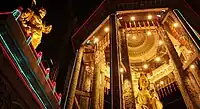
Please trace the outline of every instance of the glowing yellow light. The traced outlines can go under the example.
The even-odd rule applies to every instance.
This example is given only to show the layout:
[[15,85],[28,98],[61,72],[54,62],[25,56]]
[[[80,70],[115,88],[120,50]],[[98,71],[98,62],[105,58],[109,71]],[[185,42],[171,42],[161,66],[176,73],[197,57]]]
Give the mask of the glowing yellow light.
[[178,27],[178,23],[174,23],[173,25],[174,27]]
[[189,50],[188,53],[192,53],[193,52]]
[[149,30],[147,33],[148,37],[149,36],[152,34]]
[[94,43],[96,43],[100,40],[97,38],[96,38],[94,39]]
[[156,57],[155,60],[157,62],[161,61],[161,58],[160,57]]
[[161,15],[157,15],[157,17],[161,17]]
[[128,36],[130,36],[130,34],[125,34]]
[[152,15],[148,15],[147,17],[149,20],[152,19]]
[[161,45],[163,44],[163,41],[160,40],[158,44]]
[[120,20],[124,18],[120,17],[119,17]]
[[190,64],[190,68],[193,69],[195,68],[195,65],[192,64],[191,66]]
[[94,70],[94,67],[91,67],[92,70]]
[[136,36],[131,37],[134,39],[136,39]]
[[135,17],[133,16],[129,19],[133,21],[135,20]]
[[124,71],[124,69],[122,68],[120,68],[120,72],[123,73]]
[[108,26],[107,28],[106,26],[104,29],[105,32],[108,32],[109,30]]
[[162,81],[160,81],[160,84],[163,85],[165,83]]
[[187,63],[187,61],[184,61],[184,63]]
[[164,12],[167,10],[162,10]]
[[149,67],[147,66],[149,65],[145,64],[144,63],[143,68],[147,69]]

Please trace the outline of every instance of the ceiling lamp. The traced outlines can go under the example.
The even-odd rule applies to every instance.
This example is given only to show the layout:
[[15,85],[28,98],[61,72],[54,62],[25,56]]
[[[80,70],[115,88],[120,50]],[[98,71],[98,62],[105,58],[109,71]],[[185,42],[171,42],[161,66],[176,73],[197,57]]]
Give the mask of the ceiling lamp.
[[157,17],[161,17],[161,15],[157,15]]
[[96,38],[94,39],[94,43],[96,43],[100,40],[97,38]]
[[173,25],[175,28],[178,27],[178,23],[174,23]]
[[143,66],[144,69],[147,69],[148,67],[147,63],[146,65],[145,63]]
[[193,52],[189,50],[188,53],[192,53]]
[[191,66],[190,64],[190,68],[193,69],[195,68],[195,65],[192,64]]
[[160,45],[164,44],[163,43],[163,41],[161,40],[157,43]]
[[107,28],[106,26],[104,29],[105,32],[108,32],[109,30],[108,26]]
[[120,20],[124,18],[120,17],[119,17]]
[[124,71],[124,69],[122,68],[120,68],[120,72],[123,73]]
[[185,63],[187,63],[186,59],[184,62]]
[[156,62],[160,62],[161,60],[161,58],[160,57],[156,57],[155,60]]
[[162,12],[165,12],[167,10],[162,10]]
[[134,39],[136,39],[136,36],[131,37]]
[[152,15],[148,15],[147,17],[150,21],[152,19]]
[[152,34],[149,30],[147,33],[148,37],[149,36]]
[[132,21],[136,20],[135,19],[135,17],[133,16],[129,19]]
[[162,81],[160,81],[160,84],[163,85],[165,83]]

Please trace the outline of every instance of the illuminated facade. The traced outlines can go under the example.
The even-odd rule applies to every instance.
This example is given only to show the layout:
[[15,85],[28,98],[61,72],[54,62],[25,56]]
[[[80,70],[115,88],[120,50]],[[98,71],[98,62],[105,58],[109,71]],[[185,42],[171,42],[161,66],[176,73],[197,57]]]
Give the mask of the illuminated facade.
[[[35,49],[40,42],[42,35],[41,30],[37,28],[29,27],[29,29],[33,31],[39,33],[36,35],[32,34],[28,36],[26,35],[24,30],[22,24],[19,20],[21,13],[24,14],[24,10],[22,13],[18,8],[12,12],[2,13],[0,15],[0,108],[3,109],[60,109],[61,95],[55,91],[56,85],[55,81],[54,76],[49,76],[52,71],[50,68],[45,68],[41,60],[42,56],[42,52],[36,52]],[[29,16],[29,18],[33,17],[32,22],[40,20],[34,13],[33,16]],[[39,40],[37,43],[30,43],[32,38],[35,40],[36,37],[40,37],[36,39]],[[37,27],[45,26],[41,22],[37,23]],[[26,25],[27,27],[31,25]]]
[[[188,9],[182,1],[175,1],[181,5],[174,4],[164,0],[127,2],[125,3],[119,1],[115,2],[109,1],[111,2],[104,1],[77,32],[72,37],[72,41],[74,45],[74,50],[76,50],[76,55],[71,74],[72,74],[67,90],[66,99],[63,105],[65,109],[70,109],[74,108],[83,109],[151,109],[174,108],[172,107],[178,105],[182,108],[195,109],[200,108],[199,92],[200,90],[199,80],[200,72],[199,62],[200,56],[199,49],[199,30],[194,26],[200,24],[200,22],[194,18],[194,13],[188,14]],[[189,23],[187,19],[193,17],[194,19]],[[178,95],[179,101],[175,100]],[[189,17],[183,17],[187,15],[192,15]]]

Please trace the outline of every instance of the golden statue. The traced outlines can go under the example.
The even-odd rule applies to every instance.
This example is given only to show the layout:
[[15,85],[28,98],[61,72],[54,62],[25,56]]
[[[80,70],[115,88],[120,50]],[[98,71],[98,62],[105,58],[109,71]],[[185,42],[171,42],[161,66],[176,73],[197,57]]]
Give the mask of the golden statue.
[[41,8],[36,12],[29,8],[23,12],[22,13],[19,19],[22,29],[24,32],[26,36],[31,36],[32,38],[31,42],[35,50],[37,47],[41,42],[42,37],[42,33],[48,34],[51,30],[52,29],[52,25],[50,25],[46,26],[45,23],[43,23],[42,19],[44,18],[46,14],[46,10],[43,8]]
[[138,83],[139,81],[139,92],[137,96],[136,100],[138,104],[138,108],[141,109],[161,109],[163,108],[162,104],[157,97],[156,95],[155,97],[156,92],[154,90],[150,93],[149,89],[150,91],[150,83],[148,79],[145,74],[141,74]]

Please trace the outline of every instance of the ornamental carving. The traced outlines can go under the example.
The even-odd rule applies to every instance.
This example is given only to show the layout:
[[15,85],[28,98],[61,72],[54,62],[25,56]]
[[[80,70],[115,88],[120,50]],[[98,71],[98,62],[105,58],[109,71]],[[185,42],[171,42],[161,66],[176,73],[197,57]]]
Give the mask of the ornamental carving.
[[200,97],[199,91],[199,87],[198,87],[196,82],[194,78],[193,78],[191,73],[189,74],[188,74],[184,81],[187,88],[186,88],[189,95],[189,97],[190,95],[192,99],[191,99],[195,104],[199,109],[200,107],[200,102],[199,95]]
[[132,90],[131,81],[130,82],[127,78],[125,81],[124,79],[123,88],[123,94],[125,105],[125,109],[134,109],[134,103],[133,99],[134,99]]
[[[21,102],[23,101],[20,101],[18,96],[17,95],[16,93],[15,95],[15,90],[12,89],[9,83],[5,78],[5,77],[0,74],[0,109],[25,109],[24,106],[23,107]],[[0,71],[0,73],[1,73],[3,72]]]

